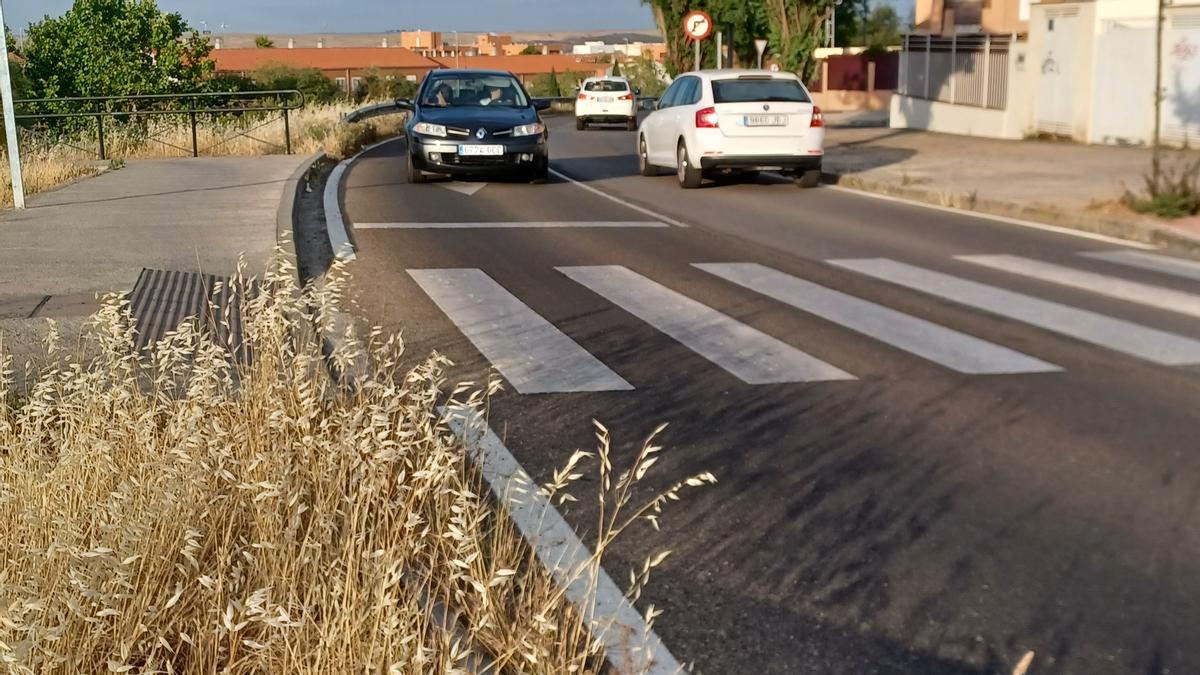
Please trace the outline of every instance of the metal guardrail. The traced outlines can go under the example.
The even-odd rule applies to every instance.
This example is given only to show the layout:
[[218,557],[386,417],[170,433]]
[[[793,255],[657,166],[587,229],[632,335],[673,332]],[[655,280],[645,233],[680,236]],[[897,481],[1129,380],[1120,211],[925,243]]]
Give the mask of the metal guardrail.
[[[264,91],[86,97],[74,97],[16,100],[14,106],[17,112],[13,119],[20,121],[75,119],[94,118],[100,159],[107,159],[105,120],[126,120],[141,117],[172,116],[188,116],[191,130],[191,153],[194,158],[200,155],[197,130],[199,115],[218,116],[281,113],[284,126],[284,148],[287,154],[292,154],[290,113],[302,109],[305,104],[305,96],[299,90],[272,90]],[[257,129],[275,121],[272,116],[267,122],[248,129],[242,129],[212,147],[216,147],[242,135],[264,143],[272,144],[249,134]],[[185,152],[189,149],[154,139]]]

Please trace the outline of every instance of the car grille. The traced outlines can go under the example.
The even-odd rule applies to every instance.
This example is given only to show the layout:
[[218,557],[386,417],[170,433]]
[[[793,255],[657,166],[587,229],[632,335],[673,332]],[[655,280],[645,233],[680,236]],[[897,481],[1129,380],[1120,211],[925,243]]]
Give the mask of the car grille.
[[443,155],[443,162],[447,164],[465,166],[499,166],[511,163],[511,156],[507,155],[499,156],[462,156],[455,154]]

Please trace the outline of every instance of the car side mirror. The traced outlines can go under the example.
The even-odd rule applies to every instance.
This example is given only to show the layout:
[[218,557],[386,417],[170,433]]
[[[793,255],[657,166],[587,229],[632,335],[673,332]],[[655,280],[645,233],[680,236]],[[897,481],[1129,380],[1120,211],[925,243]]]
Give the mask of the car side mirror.
[[413,101],[409,99],[396,99],[394,102],[395,106],[401,110],[410,111],[415,111],[415,105]]
[[544,99],[533,99],[533,107],[538,111],[544,111],[550,109],[552,104],[550,100]]

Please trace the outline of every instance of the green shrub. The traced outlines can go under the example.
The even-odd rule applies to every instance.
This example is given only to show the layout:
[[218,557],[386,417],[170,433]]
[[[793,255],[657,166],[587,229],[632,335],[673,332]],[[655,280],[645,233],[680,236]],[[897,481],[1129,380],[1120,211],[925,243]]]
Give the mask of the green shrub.
[[1159,217],[1172,219],[1195,215],[1200,212],[1200,161],[1171,168],[1163,167],[1156,158],[1151,174],[1145,177],[1145,194],[1137,194],[1131,191],[1126,193],[1124,201],[1127,206],[1138,213],[1151,214]]
[[378,140],[378,133],[376,127],[368,122],[341,124],[334,135],[331,147],[327,147],[327,153],[342,159],[353,156],[366,146]]

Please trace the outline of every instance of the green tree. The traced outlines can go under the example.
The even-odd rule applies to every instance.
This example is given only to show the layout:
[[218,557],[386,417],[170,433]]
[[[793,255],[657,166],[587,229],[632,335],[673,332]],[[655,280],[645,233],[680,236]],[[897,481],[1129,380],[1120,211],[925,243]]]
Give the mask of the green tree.
[[537,45],[530,44],[523,49],[520,53],[522,55],[536,55],[541,54],[541,50]]
[[621,66],[619,62],[614,59],[611,74],[614,78],[622,75]]
[[255,38],[255,44],[257,48],[273,48],[274,44],[272,40],[266,35],[260,35]]
[[891,5],[881,5],[874,8],[864,21],[864,43],[870,52],[882,52],[888,47],[900,44],[902,37],[902,23],[900,17]]
[[35,95],[42,97],[90,96],[177,93],[199,91],[205,79],[214,69],[208,57],[212,48],[207,39],[195,32],[179,14],[160,12],[154,0],[75,0],[74,6],[59,18],[48,17],[30,26],[25,48],[26,72]]
[[364,72],[355,95],[356,102],[371,101],[383,101],[401,98],[410,99],[416,95],[417,84],[402,76],[398,77],[385,74],[377,68],[371,68]]
[[869,10],[870,0],[843,0],[834,6],[835,20],[835,26],[834,47],[860,46],[865,43],[864,37],[865,33],[864,28],[865,18]]
[[639,57],[626,63],[624,73],[633,88],[640,90],[642,96],[658,98],[665,90],[667,84],[664,80],[665,70],[653,60],[643,57]]
[[267,64],[254,72],[251,78],[260,89],[269,90],[299,90],[304,94],[307,101],[311,103],[328,103],[342,95],[336,84],[315,68],[298,68],[281,64]]

